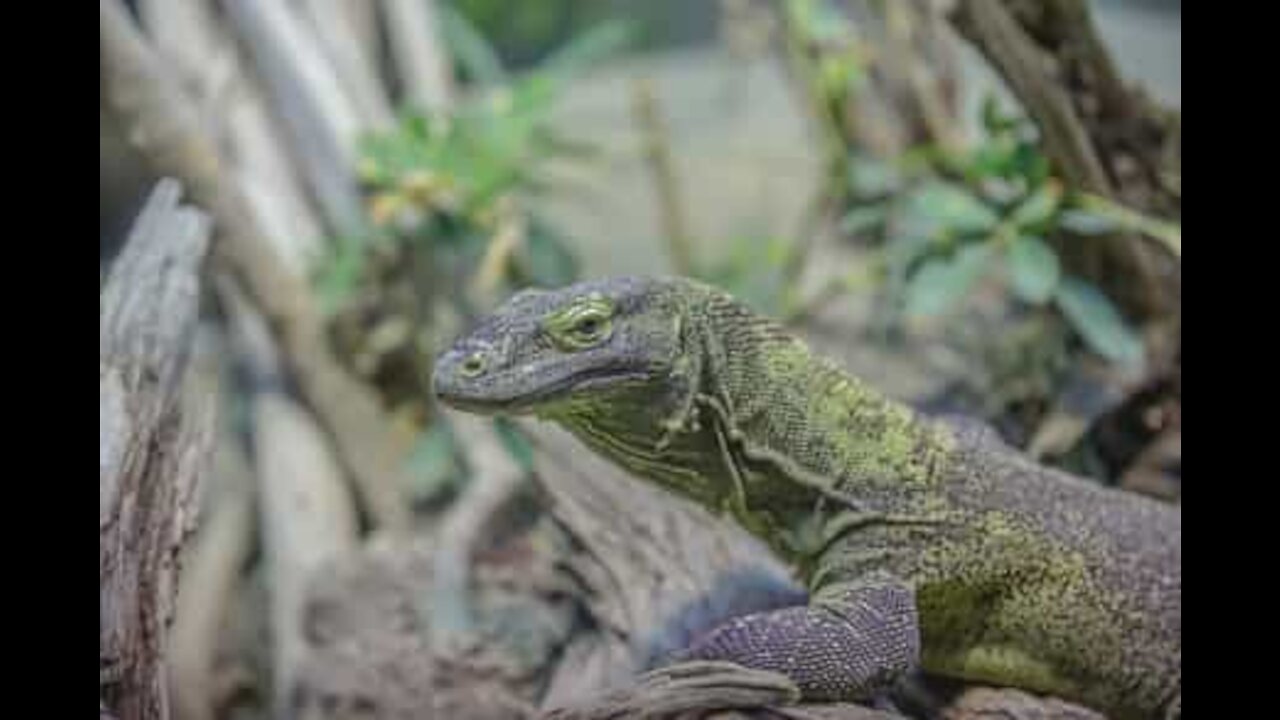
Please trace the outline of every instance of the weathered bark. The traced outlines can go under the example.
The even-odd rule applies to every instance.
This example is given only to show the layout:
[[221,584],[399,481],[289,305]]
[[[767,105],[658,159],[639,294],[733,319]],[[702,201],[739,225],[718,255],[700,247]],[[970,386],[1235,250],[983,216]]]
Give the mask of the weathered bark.
[[[1160,219],[1180,220],[1180,113],[1161,107],[1138,88],[1127,85],[1119,75],[1094,26],[1085,0],[958,0],[952,15],[954,26],[987,58],[1040,128],[1044,150],[1070,188],[1100,195]],[[1077,238],[1059,246],[1070,268],[1096,282],[1140,320],[1163,316],[1180,307],[1180,276],[1174,259],[1158,246],[1136,237]]]
[[211,491],[182,576],[169,651],[170,684],[176,720],[215,720],[220,682],[216,661],[221,641],[242,569],[253,548],[255,521],[251,471],[243,450],[230,432],[219,434],[210,475]]
[[964,692],[941,713],[942,720],[1046,720],[1050,718],[1057,720],[1107,720],[1100,713],[1080,706],[1051,698],[1038,696],[1017,690],[1005,688],[974,687]]
[[256,306],[263,311],[279,340],[287,364],[303,395],[331,435],[342,461],[354,477],[366,509],[379,526],[395,532],[408,527],[408,509],[401,494],[407,485],[401,463],[406,448],[397,446],[375,396],[342,368],[330,352],[319,309],[305,281],[288,271],[265,239],[266,233],[244,198],[244,193],[224,166],[217,149],[169,72],[138,32],[119,2],[104,1],[100,7],[101,84],[104,104],[119,116],[156,170],[181,178],[190,190],[193,200],[211,214],[218,230],[213,259],[241,280]]
[[177,554],[195,516],[196,493],[204,475],[211,438],[211,404],[196,396],[185,397],[188,359],[198,314],[200,274],[208,248],[209,222],[198,210],[178,206],[180,186],[170,179],[158,183],[110,273],[100,300],[100,661],[103,673],[101,692],[104,704],[120,720],[169,717],[163,653],[177,589]]

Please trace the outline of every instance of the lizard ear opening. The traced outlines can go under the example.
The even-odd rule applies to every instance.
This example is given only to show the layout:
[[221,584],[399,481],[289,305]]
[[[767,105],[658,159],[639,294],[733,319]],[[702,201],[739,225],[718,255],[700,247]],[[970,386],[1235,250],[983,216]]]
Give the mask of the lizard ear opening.
[[597,346],[608,340],[612,333],[612,329],[615,306],[611,301],[597,294],[579,298],[545,318],[542,324],[544,330],[559,348],[568,352],[578,351]]

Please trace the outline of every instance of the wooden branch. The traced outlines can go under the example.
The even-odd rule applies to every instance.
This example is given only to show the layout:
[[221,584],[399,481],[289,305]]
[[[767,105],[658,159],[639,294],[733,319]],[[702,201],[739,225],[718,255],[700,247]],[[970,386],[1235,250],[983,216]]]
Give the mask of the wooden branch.
[[1114,188],[1083,125],[1072,107],[1071,99],[1064,87],[1053,80],[1046,71],[1047,59],[998,0],[962,0],[957,3],[953,19],[960,32],[970,39],[1006,81],[1042,131],[1045,150],[1069,184],[1074,188],[1112,197]]
[[218,287],[238,351],[251,379],[251,418],[264,554],[266,558],[271,601],[274,700],[277,713],[286,714],[287,703],[308,651],[304,632],[305,606],[314,572],[327,563],[347,557],[357,548],[357,517],[337,463],[322,432],[308,413],[281,392],[275,349],[264,322],[230,282],[222,282]]
[[431,114],[445,113],[452,107],[454,91],[452,76],[452,66],[441,34],[434,0],[382,0],[382,7],[386,20],[391,50],[404,91],[406,103],[417,110]]
[[285,268],[268,243],[265,232],[217,152],[170,73],[140,35],[119,0],[104,0],[100,7],[101,82],[104,105],[119,116],[158,172],[182,178],[195,202],[211,213],[219,233],[213,257],[239,280],[254,303],[263,312],[281,346],[287,366],[305,398],[330,433],[343,463],[353,476],[366,509],[377,525],[394,532],[408,529],[408,508],[402,495],[408,485],[401,462],[408,449],[395,443],[390,427],[373,393],[348,374],[336,361],[326,340],[323,321],[308,286]]
[[168,622],[172,616],[178,578],[177,556],[195,513],[196,493],[204,475],[209,446],[212,404],[182,396],[198,309],[199,279],[208,246],[209,222],[199,211],[178,206],[180,186],[168,178],[158,184],[136,222],[125,246],[112,268],[100,300],[100,658],[107,683],[101,690],[105,705],[121,720],[169,717],[164,658]]
[[328,561],[345,556],[356,549],[357,526],[355,515],[338,467],[319,428],[304,410],[281,394],[269,392],[254,397],[252,413],[261,505],[263,541],[270,581],[275,706],[283,718],[298,671],[306,658],[304,619],[305,604],[314,572]]
[[377,3],[366,0],[341,0],[340,4],[344,12],[345,22],[351,25],[351,31],[360,45],[362,54],[369,62],[382,87],[389,87],[384,74],[383,55],[385,42],[380,24],[380,11]]
[[168,0],[142,0],[139,8],[141,19],[159,54],[165,59],[200,101],[208,130],[224,141],[230,168],[248,205],[287,271],[303,278],[311,271],[323,248],[322,225],[287,154],[286,143],[270,113],[258,79],[240,61],[236,43],[208,0],[173,3]]
[[941,720],[1039,720],[1045,718],[1053,718],[1061,720],[1107,720],[1101,713],[1050,697],[1044,697],[1009,688],[972,687],[964,692],[940,713]]
[[355,545],[355,517],[325,443],[303,411],[279,393],[278,355],[262,320],[228,281],[218,285],[238,355],[250,379],[252,430],[264,552],[267,561],[271,604],[274,670],[277,710],[281,708],[303,654],[300,616],[309,574],[323,562],[342,555]]
[[377,75],[372,59],[368,56],[358,28],[352,24],[352,9],[345,0],[306,0],[303,4],[320,45],[357,111],[369,129],[385,130],[393,124],[394,118],[386,92]]
[[252,472],[242,447],[231,433],[223,432],[219,437],[214,455],[210,482],[214,485],[200,529],[195,536],[180,588],[171,639],[169,657],[171,694],[174,702],[175,717],[179,720],[212,720],[216,717],[218,684],[215,663],[229,612],[242,570],[253,548],[255,522]]
[[360,117],[314,37],[299,20],[290,4],[263,0],[228,0],[223,4],[233,25],[249,49],[271,95],[276,112],[287,128],[293,154],[333,231],[345,235],[357,234],[364,226],[363,209],[355,179],[356,154],[355,143],[370,128]]

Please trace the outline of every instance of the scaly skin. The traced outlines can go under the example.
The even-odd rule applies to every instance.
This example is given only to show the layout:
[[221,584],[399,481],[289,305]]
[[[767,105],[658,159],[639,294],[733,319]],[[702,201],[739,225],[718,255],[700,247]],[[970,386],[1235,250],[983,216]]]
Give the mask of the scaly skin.
[[732,517],[791,562],[811,590],[810,605],[735,618],[693,643],[683,658],[728,660],[789,675],[809,700],[863,700],[916,664],[936,674],[1048,693],[1094,707],[1116,718],[1180,717],[1180,508],[1099,486],[1028,461],[978,425],[921,418],[814,354],[780,326],[713,288],[685,279],[611,278],[551,291],[523,291],[439,357],[433,381],[436,393],[448,404],[478,413],[532,413],[561,424],[589,446],[639,476]]

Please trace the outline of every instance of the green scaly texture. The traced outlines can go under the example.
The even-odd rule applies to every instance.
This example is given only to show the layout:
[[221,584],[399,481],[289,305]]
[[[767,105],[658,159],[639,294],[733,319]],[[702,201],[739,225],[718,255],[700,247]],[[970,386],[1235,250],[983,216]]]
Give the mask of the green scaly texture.
[[[829,683],[807,680],[815,697],[860,695],[895,678],[904,654],[915,654],[911,633],[877,635],[857,613],[874,606],[857,594],[883,578],[910,590],[915,615],[884,611],[867,615],[905,621],[919,634],[919,665],[936,674],[1048,693],[1095,707],[1117,718],[1180,717],[1180,508],[1114,490],[1033,463],[976,423],[923,418],[820,357],[782,326],[715,288],[683,278],[609,278],[551,291],[527,291],[513,298],[439,359],[434,383],[444,401],[475,412],[532,412],[562,425],[597,451],[638,476],[734,518],[791,563],[811,590],[813,607],[834,609],[857,632],[838,640],[850,666],[881,658],[887,670]],[[795,649],[828,626],[807,616],[759,620],[721,636],[716,656],[767,666],[788,649],[776,637],[795,632]],[[850,674],[838,657],[815,656],[818,676]],[[474,374],[458,371],[468,361],[484,368]]]

